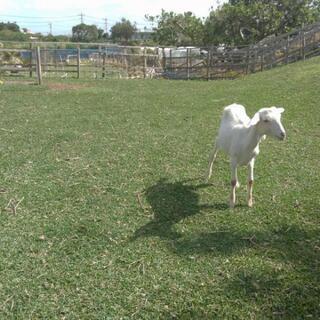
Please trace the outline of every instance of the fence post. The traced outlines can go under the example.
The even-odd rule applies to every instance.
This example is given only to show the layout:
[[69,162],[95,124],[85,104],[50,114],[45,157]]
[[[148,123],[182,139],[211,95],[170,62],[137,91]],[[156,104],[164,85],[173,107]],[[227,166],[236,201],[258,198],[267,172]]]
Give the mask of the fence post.
[[127,48],[125,48],[124,51],[125,67],[127,75],[127,78],[129,78],[129,69],[127,57]]
[[162,60],[163,71],[165,71],[166,67],[166,61],[165,50],[163,46],[162,49],[162,57],[163,55]]
[[226,79],[231,78],[232,71],[231,73],[233,66],[232,68],[232,64],[231,51],[232,50],[230,47],[230,50],[226,52],[226,59],[227,63],[226,70],[228,71],[224,72],[224,76]]
[[37,74],[38,84],[40,85],[42,84],[42,80],[41,65],[41,61],[40,48],[41,47],[37,46],[36,51],[36,58]]
[[80,76],[80,45],[78,45],[77,48],[77,77],[79,80]]
[[287,37],[286,48],[286,52],[285,55],[286,53],[285,62],[287,65],[289,62],[289,36]]
[[256,68],[257,56],[257,48],[254,48],[254,52],[253,67],[252,71],[253,70],[252,72],[255,73],[256,72]]
[[186,60],[187,66],[187,80],[191,79],[190,78],[190,65],[189,61],[190,57],[189,50],[191,49],[187,48],[187,53],[186,51],[187,55],[187,58],[186,56],[187,62]]
[[33,60],[33,56],[32,43],[30,43],[30,59],[29,74],[30,78],[32,78],[33,74],[32,64]]
[[264,48],[262,45],[261,54],[261,71],[265,70],[264,69]]
[[102,78],[105,78],[105,73],[106,59],[106,52],[104,52],[103,55],[103,59],[102,74]]
[[246,73],[247,75],[249,71],[250,57],[250,47],[249,45],[247,52],[247,57],[246,61],[247,59],[246,64]]
[[99,45],[98,48],[99,59],[98,62],[98,66],[101,67],[101,63],[102,49],[101,45]]
[[47,46],[45,45],[42,51],[43,53],[43,59],[42,64],[45,75],[47,70],[48,70],[47,65]]
[[146,47],[145,46],[143,51],[144,65],[143,70],[144,76],[144,80],[146,77],[147,63],[146,51]]
[[302,31],[302,36],[303,34],[302,41],[302,48],[303,56],[303,60],[305,60],[305,50],[306,44],[305,33],[306,32]]
[[57,57],[57,45],[55,45],[54,56],[55,71],[56,73],[58,68]]
[[210,77],[210,72],[211,56],[211,47],[208,48],[207,57],[207,81],[209,81]]

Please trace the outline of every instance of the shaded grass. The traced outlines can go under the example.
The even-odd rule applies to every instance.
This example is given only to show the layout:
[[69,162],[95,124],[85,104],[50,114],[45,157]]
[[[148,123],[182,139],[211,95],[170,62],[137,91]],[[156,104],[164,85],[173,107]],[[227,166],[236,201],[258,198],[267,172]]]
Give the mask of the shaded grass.
[[[106,81],[86,82],[76,91],[72,86],[79,82],[68,81],[70,88],[62,91],[53,86],[4,85],[0,87],[1,136],[0,255],[0,318],[13,319],[171,319],[225,318],[229,319],[268,318],[297,319],[319,317],[319,198],[317,188],[319,184],[319,102],[320,58],[250,76],[241,80],[214,82],[180,81]],[[208,185],[202,183],[210,147],[217,130],[222,108],[232,102],[244,103],[250,116],[260,107],[274,105],[285,107],[283,122],[289,137],[283,144],[268,138],[263,144],[256,165],[255,206],[252,210],[245,206],[245,188],[246,170],[239,171],[242,185],[238,192],[239,206],[232,212],[226,206],[230,174],[227,158],[220,154],[215,165],[212,179]],[[21,201],[15,215],[7,205],[10,200]]]

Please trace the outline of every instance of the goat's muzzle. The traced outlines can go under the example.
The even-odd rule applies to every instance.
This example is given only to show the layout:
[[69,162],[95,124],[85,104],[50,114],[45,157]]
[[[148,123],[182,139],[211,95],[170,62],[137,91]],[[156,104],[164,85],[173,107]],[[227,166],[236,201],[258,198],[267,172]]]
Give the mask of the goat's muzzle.
[[286,136],[286,133],[285,132],[281,132],[279,136],[280,141],[281,140],[285,140]]

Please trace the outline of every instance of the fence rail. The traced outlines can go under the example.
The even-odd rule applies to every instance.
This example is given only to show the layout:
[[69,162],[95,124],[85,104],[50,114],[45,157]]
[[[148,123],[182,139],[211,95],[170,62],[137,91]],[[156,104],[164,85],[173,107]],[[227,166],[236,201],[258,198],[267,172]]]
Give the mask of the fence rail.
[[171,47],[166,48],[160,47],[129,47],[106,44],[60,43],[34,43],[0,42],[0,75],[32,78],[37,77],[39,84],[43,77],[73,77],[82,78],[86,77],[101,78],[113,77],[126,78],[154,78],[159,77],[173,79],[233,79],[245,74],[266,70],[278,66],[309,58],[320,54],[320,22],[276,37],[269,37],[254,45],[238,47],[218,46],[177,48]]

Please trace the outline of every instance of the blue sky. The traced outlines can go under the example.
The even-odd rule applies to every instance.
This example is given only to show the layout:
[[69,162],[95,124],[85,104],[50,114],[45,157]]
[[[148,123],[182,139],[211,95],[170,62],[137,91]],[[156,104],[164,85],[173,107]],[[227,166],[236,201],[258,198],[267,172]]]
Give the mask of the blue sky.
[[177,13],[181,13],[187,11],[191,11],[199,17],[206,17],[211,7],[216,8],[218,4],[226,3],[226,0],[193,0],[189,1],[181,0],[162,0],[158,1],[142,0],[94,0],[92,1],[84,0],[0,0],[0,21],[14,21],[18,23],[21,28],[26,28],[36,32],[47,34],[50,29],[49,23],[52,23],[52,30],[53,34],[71,34],[71,27],[81,22],[80,14],[83,13],[84,24],[95,24],[101,28],[105,29],[105,19],[107,19],[107,28],[109,28],[123,17],[137,23],[138,29],[151,26],[144,18],[145,14],[156,15],[160,13],[162,8],[168,11],[173,11]]

